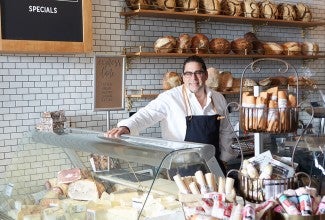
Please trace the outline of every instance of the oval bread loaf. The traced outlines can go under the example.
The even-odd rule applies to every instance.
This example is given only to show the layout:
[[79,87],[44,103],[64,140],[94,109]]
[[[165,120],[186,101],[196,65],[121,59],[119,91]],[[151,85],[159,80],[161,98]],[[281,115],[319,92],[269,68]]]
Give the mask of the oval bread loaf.
[[310,55],[308,56],[317,55],[319,52],[319,48],[318,44],[311,42],[303,42],[301,45],[301,51],[303,55]]
[[176,39],[172,36],[164,36],[166,37],[161,37],[156,40],[154,44],[154,51],[157,53],[168,53],[173,52],[176,47],[177,43]]
[[199,0],[176,0],[176,4],[177,8],[179,11],[188,12],[194,13],[197,12],[197,11],[199,7]]
[[280,44],[273,42],[264,42],[263,45],[264,50],[266,55],[279,55],[283,53],[283,48]]
[[209,45],[209,41],[208,37],[207,37],[203,34],[197,34],[193,36],[191,42],[191,48],[193,53],[196,53],[203,54],[208,52]]
[[286,3],[282,3],[278,5],[279,17],[279,18],[284,20],[291,21],[296,20],[296,12],[294,6],[290,4]]
[[209,44],[209,49],[211,53],[218,54],[229,54],[231,50],[231,45],[229,41],[223,38],[215,38],[211,40]]
[[301,55],[301,45],[299,43],[295,42],[287,42],[282,44],[283,49],[283,53],[286,55]]
[[251,42],[249,42],[244,38],[237,38],[231,42],[231,47],[232,51],[236,54],[240,54],[244,55],[246,54],[250,54],[253,48],[253,46]]
[[299,3],[294,6],[296,11],[296,16],[297,20],[308,22],[310,22],[312,20],[312,16],[309,6],[306,6],[308,5],[301,3]]
[[172,11],[174,11],[176,6],[176,0],[155,0],[155,3],[158,9]]
[[163,79],[163,88],[164,90],[168,90],[172,88],[176,87],[182,84],[182,80],[181,76],[177,73],[172,71],[165,73]]
[[214,14],[217,15],[221,13],[221,5],[219,0],[199,0],[199,3],[200,11],[204,13]]
[[260,17],[260,13],[259,4],[254,0],[244,0],[242,4],[242,7],[244,14],[245,17],[255,18],[259,18]]
[[152,5],[151,0],[126,0],[126,5],[132,10],[141,9],[139,8],[144,9],[151,9]]
[[260,14],[262,18],[273,19],[277,19],[279,14],[278,11],[277,4],[268,0],[264,0],[264,1],[259,2]]
[[221,6],[223,13],[223,14],[233,16],[241,16],[243,12],[242,10],[241,3],[240,1],[236,0],[222,0],[221,2]]

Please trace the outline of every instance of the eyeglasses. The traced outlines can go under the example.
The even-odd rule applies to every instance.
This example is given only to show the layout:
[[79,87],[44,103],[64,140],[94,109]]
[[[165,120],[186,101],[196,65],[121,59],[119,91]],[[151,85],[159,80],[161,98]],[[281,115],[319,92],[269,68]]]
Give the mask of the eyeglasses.
[[200,77],[207,72],[203,71],[204,70],[198,70],[194,72],[192,72],[188,71],[183,73],[183,76],[188,78],[192,77],[195,73],[196,76]]

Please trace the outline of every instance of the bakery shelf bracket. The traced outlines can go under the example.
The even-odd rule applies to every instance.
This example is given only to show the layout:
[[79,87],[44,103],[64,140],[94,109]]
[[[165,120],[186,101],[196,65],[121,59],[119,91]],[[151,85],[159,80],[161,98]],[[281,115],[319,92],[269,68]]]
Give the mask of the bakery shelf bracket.
[[[125,95],[127,102],[127,111],[131,111],[131,110],[133,106],[134,99],[138,100],[149,99],[153,99],[157,97],[159,95],[157,94],[144,94],[144,90],[143,88],[139,90],[125,90]],[[134,91],[137,93],[135,94],[128,94],[128,91]]]
[[252,32],[256,34],[259,30],[260,29],[263,27],[268,26],[268,24],[266,21],[265,23],[259,24],[253,24],[252,27]]

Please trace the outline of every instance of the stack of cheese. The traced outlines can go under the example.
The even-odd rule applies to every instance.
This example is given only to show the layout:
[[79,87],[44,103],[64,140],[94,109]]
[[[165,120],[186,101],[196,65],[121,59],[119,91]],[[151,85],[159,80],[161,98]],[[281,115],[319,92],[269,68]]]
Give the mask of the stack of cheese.
[[296,96],[292,94],[289,94],[285,91],[280,91],[277,87],[273,87],[265,91],[261,92],[258,97],[253,96],[248,92],[244,92],[242,96],[241,125],[241,129],[246,132],[265,132],[278,133],[291,132],[296,130],[297,126],[297,103]]

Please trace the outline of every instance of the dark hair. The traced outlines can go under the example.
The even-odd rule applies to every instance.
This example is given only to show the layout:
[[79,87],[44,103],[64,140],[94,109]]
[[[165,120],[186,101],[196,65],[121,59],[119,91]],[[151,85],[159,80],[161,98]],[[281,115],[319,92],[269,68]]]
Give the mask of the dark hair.
[[206,64],[205,63],[202,57],[196,56],[198,55],[195,55],[191,56],[185,59],[184,63],[183,64],[183,71],[184,73],[185,66],[187,63],[192,62],[196,62],[201,64],[202,69],[206,72],[207,72]]

